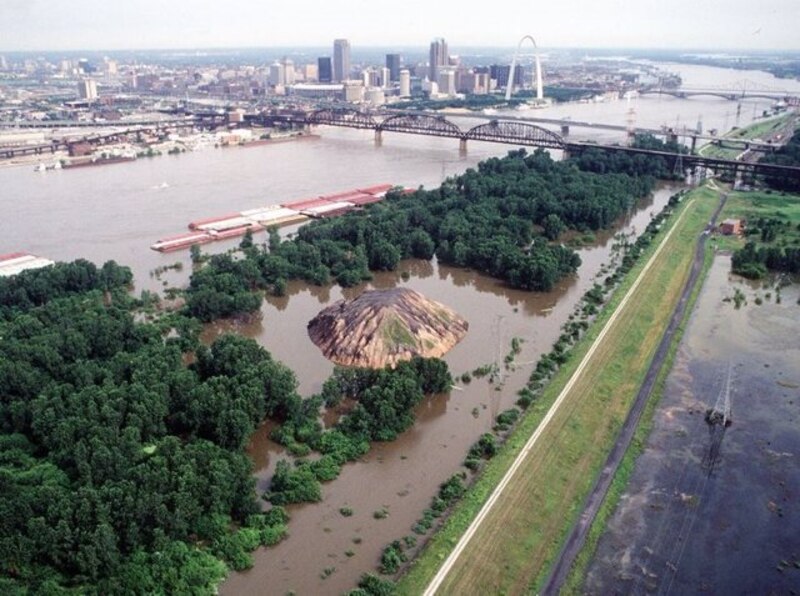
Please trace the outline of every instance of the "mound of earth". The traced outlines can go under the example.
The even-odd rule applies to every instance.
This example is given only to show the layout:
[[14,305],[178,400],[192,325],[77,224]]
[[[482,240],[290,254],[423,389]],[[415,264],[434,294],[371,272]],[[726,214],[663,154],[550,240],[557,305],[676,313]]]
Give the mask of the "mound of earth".
[[309,336],[329,360],[341,365],[376,368],[380,368],[410,359],[414,356],[429,357],[441,357],[464,337],[468,329],[468,323],[454,311],[442,304],[426,298],[417,292],[404,288],[368,291],[351,300],[341,300],[322,310],[308,325]]

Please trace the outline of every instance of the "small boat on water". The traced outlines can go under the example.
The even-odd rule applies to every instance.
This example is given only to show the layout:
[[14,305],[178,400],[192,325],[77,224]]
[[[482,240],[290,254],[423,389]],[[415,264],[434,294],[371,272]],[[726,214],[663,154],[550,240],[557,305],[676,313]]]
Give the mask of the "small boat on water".
[[38,172],[42,172],[46,171],[46,167],[44,163],[39,163],[36,167],[35,165],[34,171]]

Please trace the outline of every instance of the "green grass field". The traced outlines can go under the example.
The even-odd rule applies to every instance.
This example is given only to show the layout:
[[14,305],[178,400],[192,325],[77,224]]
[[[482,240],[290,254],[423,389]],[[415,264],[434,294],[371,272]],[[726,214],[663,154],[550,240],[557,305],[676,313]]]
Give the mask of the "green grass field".
[[763,138],[778,130],[795,117],[794,112],[788,112],[778,117],[761,120],[744,127],[735,129],[725,136],[732,138],[747,138],[752,139]]
[[[759,121],[747,126],[726,132],[720,138],[738,139],[747,138],[751,139],[764,138],[779,130],[797,117],[796,112],[789,112],[778,117]],[[709,143],[700,148],[698,152],[701,155],[712,158],[727,159],[735,159],[742,151],[742,149],[723,148]]]
[[[800,245],[800,195],[784,194],[775,192],[757,191],[751,192],[736,192],[730,193],[728,200],[720,216],[719,221],[729,218],[741,219],[746,221],[749,228],[755,227],[759,218],[776,218],[789,223],[789,228],[780,234],[783,239],[775,242],[784,242],[788,245],[795,246]],[[714,239],[715,246],[720,250],[735,250],[743,247],[747,240],[751,239],[760,244],[767,245],[771,244],[762,242],[758,233],[751,236],[719,236]]]
[[[697,238],[712,214],[718,194],[710,189],[700,189],[684,201],[673,221],[684,213],[673,236],[617,318],[555,416],[505,492],[456,563],[440,589],[440,594],[525,593],[542,582],[600,469],[635,396],[685,282]],[[574,350],[570,361],[558,372],[535,407],[531,408],[513,435],[429,544],[399,584],[399,594],[421,593],[557,397],[656,248],[652,246],[617,291],[592,328]]]

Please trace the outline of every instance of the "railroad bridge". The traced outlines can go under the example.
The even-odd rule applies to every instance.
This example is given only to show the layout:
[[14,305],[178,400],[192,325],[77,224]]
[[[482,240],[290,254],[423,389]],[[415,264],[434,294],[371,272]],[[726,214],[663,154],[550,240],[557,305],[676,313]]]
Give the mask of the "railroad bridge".
[[270,115],[265,117],[269,122],[308,126],[324,125],[374,131],[376,142],[381,143],[384,132],[393,132],[458,139],[461,150],[465,150],[469,140],[501,143],[519,146],[530,146],[563,151],[565,155],[578,155],[591,150],[615,151],[633,155],[648,155],[663,157],[668,167],[678,172],[698,168],[707,168],[717,173],[777,175],[800,179],[800,168],[795,167],[711,158],[689,153],[676,153],[616,145],[606,145],[587,142],[568,142],[562,135],[533,124],[517,120],[506,121],[497,119],[465,130],[441,115],[414,113],[405,114],[401,113],[382,117],[377,114],[346,108],[336,107],[307,112],[300,111]]

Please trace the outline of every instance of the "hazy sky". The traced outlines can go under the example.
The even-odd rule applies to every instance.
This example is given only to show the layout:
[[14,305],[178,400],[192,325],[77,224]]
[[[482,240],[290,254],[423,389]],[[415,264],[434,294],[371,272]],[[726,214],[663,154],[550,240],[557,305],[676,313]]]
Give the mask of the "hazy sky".
[[513,46],[523,34],[532,34],[541,47],[608,47],[762,49],[800,49],[800,0],[351,0],[60,0],[0,0],[0,51],[26,50],[123,49],[263,46],[325,46],[338,36],[348,38],[354,46],[425,46],[433,37],[444,36],[455,54],[460,46]]

